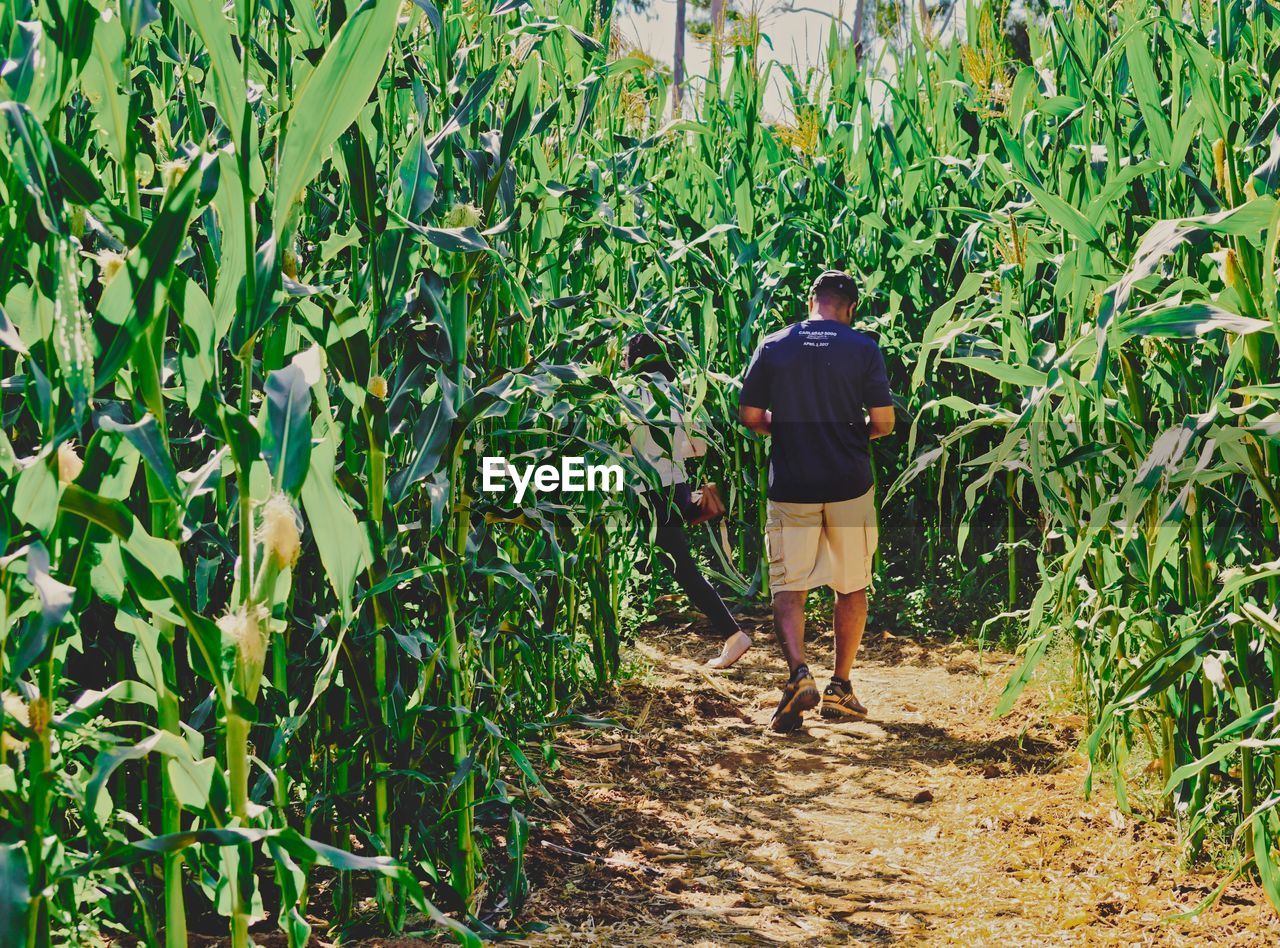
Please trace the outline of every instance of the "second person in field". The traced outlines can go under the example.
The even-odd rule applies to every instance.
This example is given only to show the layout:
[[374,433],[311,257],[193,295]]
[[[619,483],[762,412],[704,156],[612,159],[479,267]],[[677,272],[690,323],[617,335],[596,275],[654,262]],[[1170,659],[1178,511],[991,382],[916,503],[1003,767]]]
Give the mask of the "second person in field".
[[[717,591],[703,574],[693,554],[686,524],[702,518],[684,465],[687,460],[705,455],[707,442],[689,427],[689,422],[680,403],[676,374],[664,346],[646,332],[629,339],[626,364],[641,378],[649,381],[638,393],[639,402],[654,423],[635,425],[631,432],[631,453],[656,476],[659,490],[647,491],[642,481],[638,490],[646,496],[640,507],[644,533],[650,536],[679,586],[724,639],[720,653],[706,664],[712,669],[728,669],[751,648],[752,638],[739,624]],[[671,400],[666,411],[655,405],[650,386],[662,384]]]

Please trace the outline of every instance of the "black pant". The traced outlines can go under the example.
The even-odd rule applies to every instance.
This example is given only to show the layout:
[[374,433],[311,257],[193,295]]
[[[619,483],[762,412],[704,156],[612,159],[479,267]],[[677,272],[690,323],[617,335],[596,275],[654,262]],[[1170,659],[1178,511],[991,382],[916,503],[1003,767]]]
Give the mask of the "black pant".
[[649,514],[656,526],[656,543],[666,555],[662,557],[679,585],[691,601],[711,622],[716,631],[726,637],[739,631],[740,627],[715,589],[701,573],[691,552],[683,512],[690,504],[691,488],[686,482],[663,489],[661,494],[650,493],[648,497],[653,506]]

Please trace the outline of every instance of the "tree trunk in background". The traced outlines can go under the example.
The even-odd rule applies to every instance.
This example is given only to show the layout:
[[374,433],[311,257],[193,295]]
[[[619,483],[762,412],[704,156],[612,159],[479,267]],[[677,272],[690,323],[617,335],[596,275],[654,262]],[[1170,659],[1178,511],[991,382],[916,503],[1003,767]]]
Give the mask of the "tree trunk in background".
[[863,43],[865,0],[856,0],[855,7],[853,29],[853,38],[855,61],[860,63],[864,53]]
[[688,0],[676,0],[675,46],[673,60],[673,90],[672,99],[673,117],[678,117],[680,113],[685,66],[686,10]]
[[718,39],[722,33],[724,17],[724,0],[711,0],[710,12],[713,35],[714,38]]

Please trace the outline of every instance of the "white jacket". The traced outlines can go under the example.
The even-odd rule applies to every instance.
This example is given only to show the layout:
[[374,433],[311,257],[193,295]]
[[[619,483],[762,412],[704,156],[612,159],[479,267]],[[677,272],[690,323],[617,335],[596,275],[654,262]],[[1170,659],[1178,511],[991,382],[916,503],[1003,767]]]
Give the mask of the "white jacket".
[[[635,456],[642,458],[657,471],[662,486],[670,486],[687,481],[687,474],[684,464],[685,459],[703,456],[706,452],[706,443],[704,439],[692,436],[686,427],[684,415],[674,404],[667,417],[675,427],[636,424],[632,427],[630,437],[632,452]],[[647,387],[638,393],[637,399],[651,417],[657,404]],[[674,453],[669,453],[654,436],[656,427],[661,427],[664,437],[671,445]],[[644,490],[648,486],[644,481],[637,485],[637,490]]]

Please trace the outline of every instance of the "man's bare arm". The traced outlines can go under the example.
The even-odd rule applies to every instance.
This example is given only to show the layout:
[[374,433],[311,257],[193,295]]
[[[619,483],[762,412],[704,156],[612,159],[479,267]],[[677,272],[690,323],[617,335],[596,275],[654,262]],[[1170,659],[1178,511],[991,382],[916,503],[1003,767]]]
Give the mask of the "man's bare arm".
[[767,436],[771,434],[771,412],[765,409],[746,405],[739,405],[739,417],[742,424],[756,433]]
[[894,430],[895,416],[894,406],[870,407],[870,423],[868,429],[869,439],[881,438],[888,435]]

